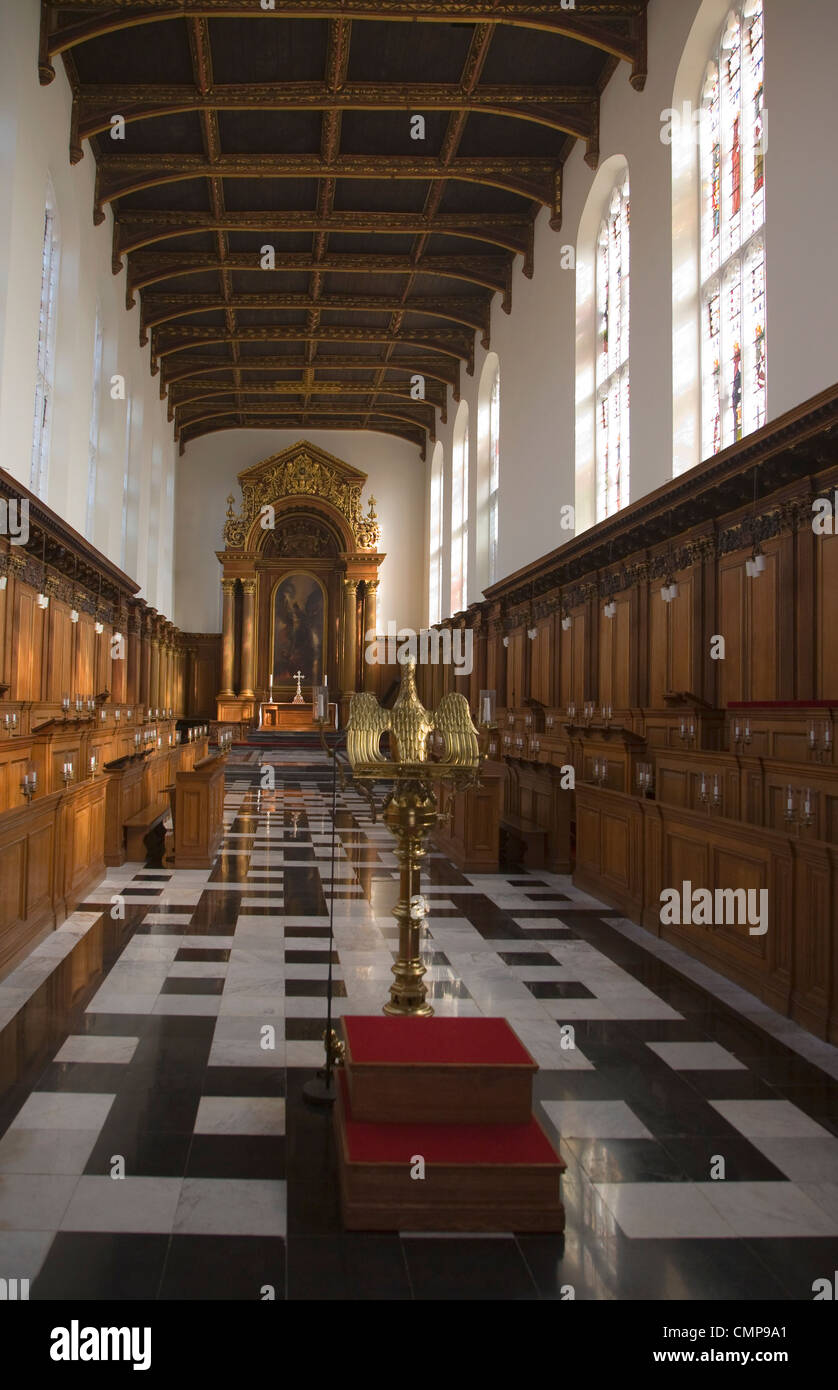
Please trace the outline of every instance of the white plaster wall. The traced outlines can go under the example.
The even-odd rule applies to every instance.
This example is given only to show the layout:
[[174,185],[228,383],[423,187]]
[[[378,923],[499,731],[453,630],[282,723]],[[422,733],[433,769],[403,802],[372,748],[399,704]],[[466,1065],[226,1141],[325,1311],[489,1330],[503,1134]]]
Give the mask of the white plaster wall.
[[[55,388],[46,502],[83,535],[86,528],[89,441],[96,304],[102,306],[103,350],[97,483],[91,541],[141,585],[141,595],[170,618],[172,613],[173,477],[176,449],[156,379],[150,377],[148,352],[138,346],[139,308],[125,310],[125,273],[111,275],[111,213],[101,226],[93,227],[94,162],[88,146],[80,164],[69,165],[70,90],[59,59],[53,83],[41,88],[38,73],[39,0],[15,0],[0,6],[0,394],[0,461],[5,469],[29,486],[33,428],[44,207],[48,178],[52,179],[60,227],[60,262],[55,345]],[[126,400],[110,400],[110,377],[117,372],[125,378]],[[123,535],[123,493],[128,476],[128,502]],[[126,428],[130,400],[131,430]]]
[[[838,181],[834,176],[834,147],[838,125],[838,89],[833,60],[838,48],[838,4],[833,0],[765,0],[766,11],[768,379],[768,420],[772,420],[838,380],[838,349],[834,302]],[[497,295],[492,306],[491,346],[501,360],[499,578],[507,575],[570,538],[559,526],[560,507],[575,500],[575,373],[576,275],[562,266],[562,247],[576,246],[580,221],[595,177],[578,143],[565,167],[562,230],[551,230],[545,210],[536,222],[534,279],[524,279],[519,258],[514,272],[511,316],[504,315]],[[627,63],[615,72],[601,100],[600,164],[616,154],[627,158],[631,187],[631,501],[664,484],[673,475],[672,300],[672,230],[671,147],[661,141],[661,113],[672,106],[677,74],[694,22],[701,24],[704,0],[650,0],[648,78],[642,94],[631,88]],[[474,376],[462,376],[462,392],[474,420],[485,350],[477,348]],[[440,429],[448,477],[455,407],[449,405],[449,423]],[[469,601],[482,597],[474,582],[478,566],[470,563]],[[476,487],[476,431],[472,431],[472,488]],[[707,4],[725,13],[724,0],[707,0]]]
[[381,550],[387,557],[381,565],[377,607],[380,631],[392,619],[401,627],[419,628],[425,617],[427,568],[425,470],[417,447],[393,436],[364,431],[339,431],[231,430],[208,435],[189,443],[176,468],[175,622],[184,632],[220,632],[220,565],[215,553],[222,548],[227,495],[233,493],[238,511],[242,497],[236,474],[304,439],[369,475],[362,502],[374,495],[381,528]]

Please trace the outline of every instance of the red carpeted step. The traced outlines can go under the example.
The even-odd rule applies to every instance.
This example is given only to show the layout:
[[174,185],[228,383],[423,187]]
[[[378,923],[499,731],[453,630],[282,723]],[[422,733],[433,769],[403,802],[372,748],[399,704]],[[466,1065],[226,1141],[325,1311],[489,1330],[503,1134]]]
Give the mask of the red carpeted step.
[[525,1124],[372,1124],[359,1121],[352,1112],[347,1074],[342,1070],[337,1073],[338,1089],[335,1118],[341,1198],[345,1226],[349,1229],[407,1230],[562,1231],[565,1216],[560,1199],[560,1176],[566,1166],[532,1115]]
[[354,1117],[369,1123],[478,1124],[527,1124],[532,1110],[532,1078],[538,1066],[504,1018],[408,1018],[369,1016],[346,1016],[342,1020],[346,1049],[346,1071]]

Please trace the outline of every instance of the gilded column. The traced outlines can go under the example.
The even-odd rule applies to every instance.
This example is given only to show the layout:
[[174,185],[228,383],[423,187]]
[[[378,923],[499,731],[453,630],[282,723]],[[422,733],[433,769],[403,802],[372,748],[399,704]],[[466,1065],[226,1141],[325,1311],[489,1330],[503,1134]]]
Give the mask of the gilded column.
[[[377,634],[377,594],[380,580],[375,579],[366,581],[365,588],[364,615],[364,643],[374,639]],[[363,665],[363,684],[365,689],[375,690],[375,683],[371,665],[364,660]]]
[[242,620],[241,675],[242,687],[238,695],[243,698],[254,698],[255,656],[256,590],[257,586],[257,579],[242,579],[243,597]]
[[233,698],[235,694],[233,687],[235,628],[235,580],[231,578],[223,578],[221,582],[223,597],[222,636],[222,668],[221,683],[222,687],[218,698]]
[[356,636],[357,614],[357,579],[346,577],[343,582],[344,586],[343,649],[343,664],[342,689],[344,693],[354,692],[356,676]]

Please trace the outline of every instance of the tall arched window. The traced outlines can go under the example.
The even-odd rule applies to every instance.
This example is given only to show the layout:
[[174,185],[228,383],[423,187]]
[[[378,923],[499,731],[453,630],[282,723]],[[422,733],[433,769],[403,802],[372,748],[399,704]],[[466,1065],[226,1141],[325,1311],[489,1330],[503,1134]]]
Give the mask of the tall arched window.
[[444,489],[443,466],[443,444],[438,441],[435,446],[431,465],[429,505],[429,625],[441,622],[442,615],[443,531],[443,499]]
[[495,583],[497,576],[498,523],[499,511],[499,411],[500,375],[498,366],[495,372],[492,384],[489,406],[489,486],[488,509],[489,537],[489,584]]
[[454,430],[452,458],[451,547],[451,614],[457,613],[467,605],[468,583],[469,495],[469,428],[467,403],[462,401],[459,407]]
[[475,565],[473,589],[483,591],[497,579],[498,514],[499,500],[499,360],[496,353],[490,352],[486,357],[481,374],[478,393],[475,507],[476,533],[473,554]]
[[42,253],[41,284],[32,455],[29,487],[40,497],[46,498],[53,402],[55,344],[59,265],[59,232],[54,193],[50,182],[47,189]]
[[599,522],[627,505],[630,495],[629,386],[630,254],[629,232],[630,214],[629,180],[627,173],[613,190],[597,243],[596,277],[597,332],[596,391],[596,517]]
[[766,417],[766,340],[764,116],[764,43],[763,0],[741,0],[728,16],[717,50],[708,67],[703,87],[700,130],[701,160],[701,346],[702,458],[707,458],[764,425]]

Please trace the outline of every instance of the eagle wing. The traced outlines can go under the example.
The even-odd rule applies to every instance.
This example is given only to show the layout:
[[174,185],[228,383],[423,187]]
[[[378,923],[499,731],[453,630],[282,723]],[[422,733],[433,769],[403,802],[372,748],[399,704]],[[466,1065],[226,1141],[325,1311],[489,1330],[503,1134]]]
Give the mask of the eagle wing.
[[351,698],[349,720],[347,726],[347,752],[352,768],[364,764],[384,763],[388,760],[381,753],[379,745],[382,734],[391,727],[391,712],[381,707],[372,692],[355,693]]
[[464,695],[458,692],[448,692],[441,700],[433,716],[434,727],[445,738],[445,751],[440,761],[449,764],[474,767],[479,763],[479,748],[476,730],[472,722],[468,701]]

